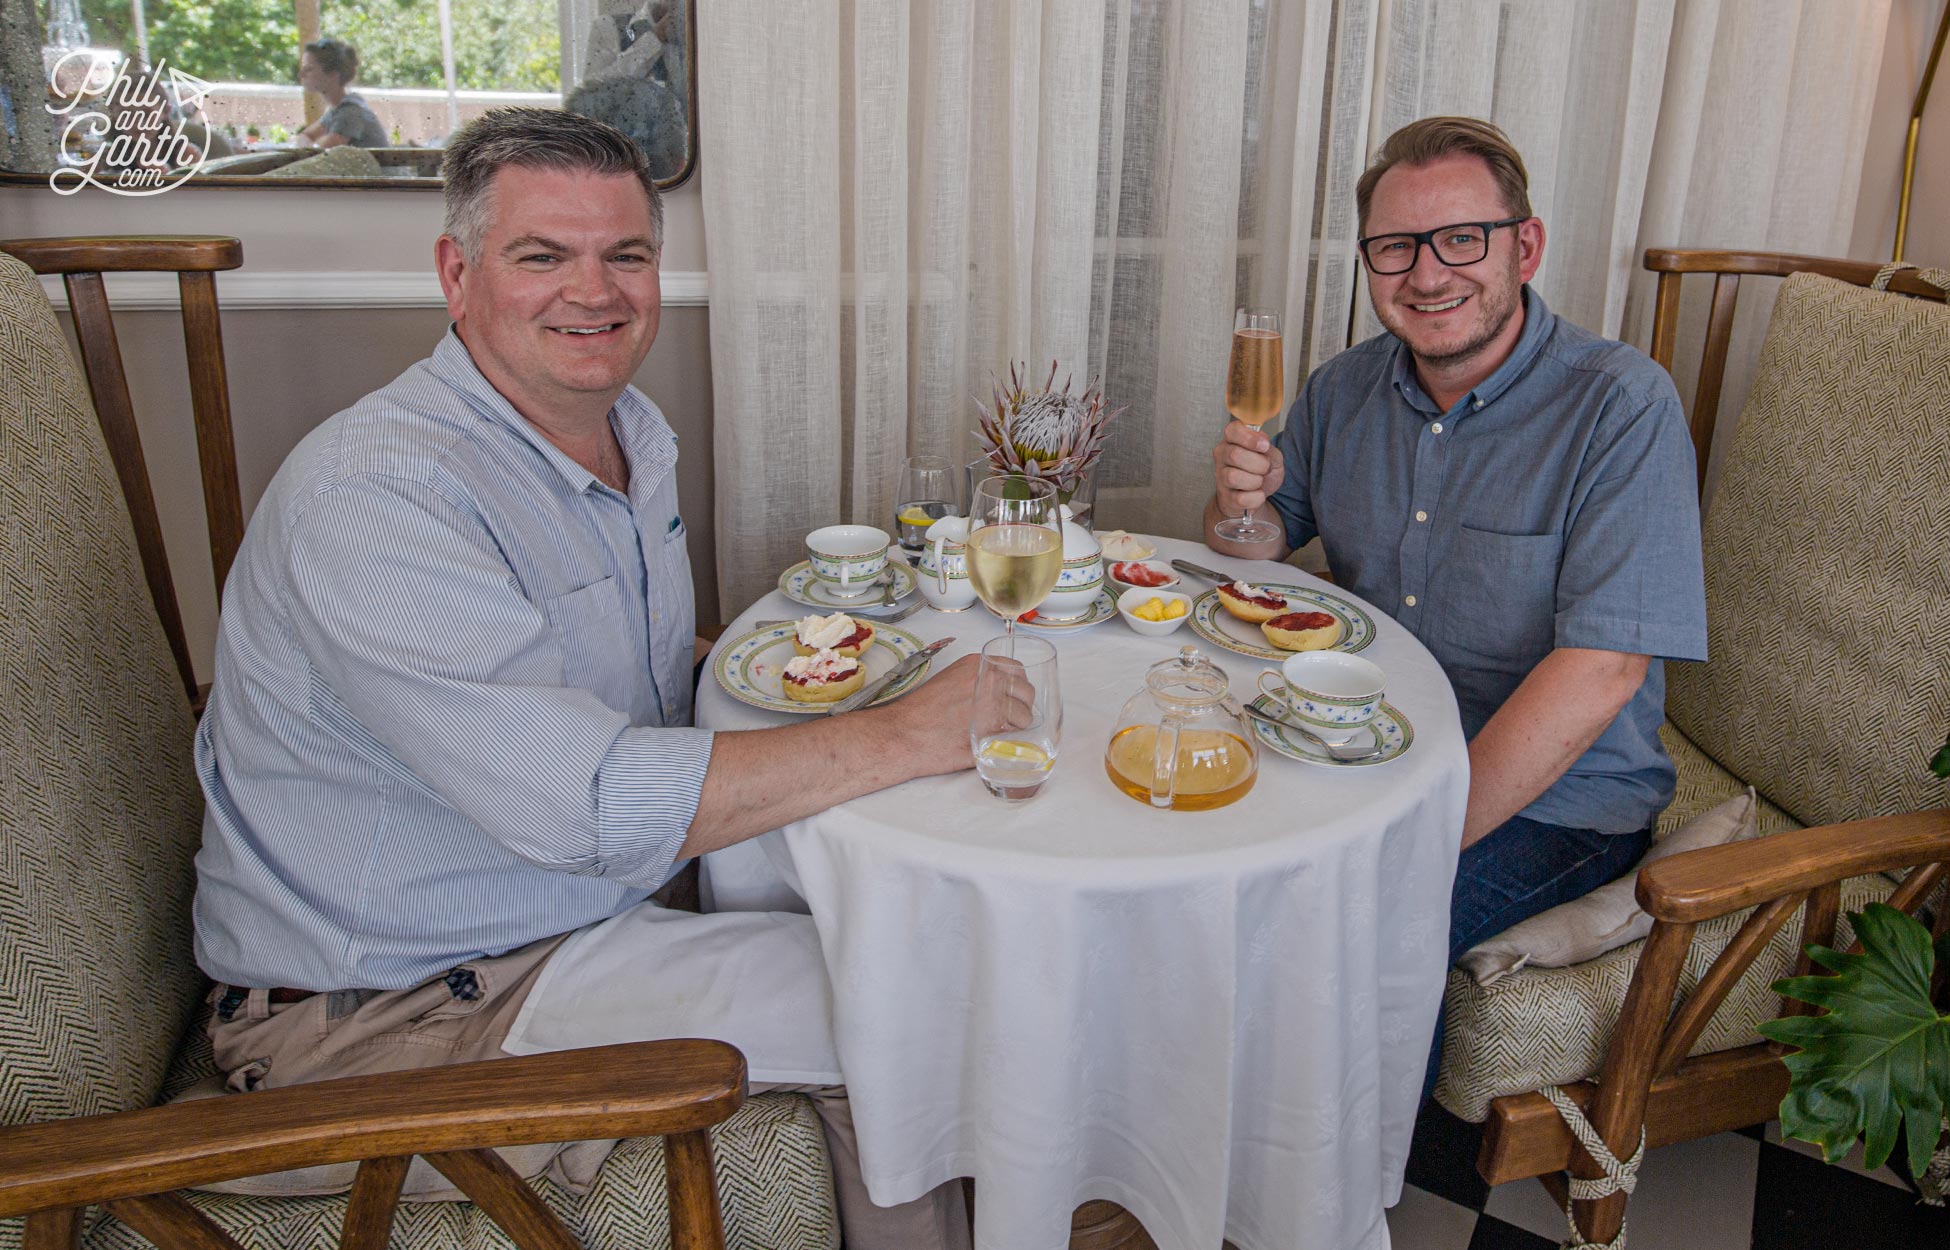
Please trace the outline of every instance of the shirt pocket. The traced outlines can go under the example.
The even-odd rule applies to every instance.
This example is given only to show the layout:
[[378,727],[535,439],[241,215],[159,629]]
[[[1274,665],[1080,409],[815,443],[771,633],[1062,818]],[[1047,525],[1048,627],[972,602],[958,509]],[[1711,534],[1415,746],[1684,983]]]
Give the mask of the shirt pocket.
[[622,711],[628,707],[632,646],[618,579],[613,575],[583,587],[546,599],[542,607],[563,657],[563,685],[588,690],[612,707]]
[[1457,530],[1454,550],[1442,572],[1447,637],[1455,647],[1486,662],[1486,667],[1526,671],[1554,647],[1557,582],[1564,543],[1560,534],[1512,534],[1461,526]]

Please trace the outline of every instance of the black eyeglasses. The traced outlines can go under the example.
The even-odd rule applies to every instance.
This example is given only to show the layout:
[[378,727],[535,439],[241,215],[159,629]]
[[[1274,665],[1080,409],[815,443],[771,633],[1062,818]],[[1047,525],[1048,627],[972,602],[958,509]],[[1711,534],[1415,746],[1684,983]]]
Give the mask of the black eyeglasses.
[[1421,247],[1427,244],[1443,264],[1455,268],[1479,263],[1487,254],[1491,232],[1498,228],[1518,225],[1530,218],[1522,217],[1490,222],[1453,224],[1422,232],[1382,234],[1359,239],[1358,246],[1371,271],[1379,276],[1409,272],[1418,261]]

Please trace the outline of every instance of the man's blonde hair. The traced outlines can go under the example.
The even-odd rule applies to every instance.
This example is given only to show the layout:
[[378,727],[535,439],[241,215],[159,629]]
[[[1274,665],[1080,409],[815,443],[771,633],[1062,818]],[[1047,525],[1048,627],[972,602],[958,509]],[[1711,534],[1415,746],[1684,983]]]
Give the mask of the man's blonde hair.
[[1440,116],[1421,119],[1392,133],[1357,184],[1356,192],[1359,226],[1365,232],[1374,189],[1383,175],[1396,165],[1423,166],[1450,155],[1465,154],[1480,157],[1488,167],[1505,202],[1507,216],[1527,218],[1533,215],[1528,197],[1528,179],[1523,160],[1506,135],[1490,122],[1468,117]]

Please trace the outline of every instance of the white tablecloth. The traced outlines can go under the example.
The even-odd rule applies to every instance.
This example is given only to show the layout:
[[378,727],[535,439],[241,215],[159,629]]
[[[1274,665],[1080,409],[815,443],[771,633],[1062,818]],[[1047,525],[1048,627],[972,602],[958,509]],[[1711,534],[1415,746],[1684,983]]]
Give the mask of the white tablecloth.
[[[1131,1209],[1163,1250],[1217,1250],[1223,1236],[1244,1250],[1387,1247],[1383,1209],[1397,1200],[1444,976],[1449,896],[1467,792],[1467,758],[1452,692],[1431,655],[1391,618],[1375,611],[1379,637],[1365,653],[1387,671],[1389,700],[1412,721],[1415,743],[1403,757],[1376,768],[1312,768],[1263,750],[1257,787],[1240,803],[1208,813],[1159,812],[1116,791],[1101,762],[1116,716],[1149,665],[1191,641],[1228,671],[1241,698],[1268,664],[1205,643],[1186,626],[1163,640],[1140,637],[1119,619],[1055,639],[1065,714],[1058,768],[1041,796],[1015,807],[989,796],[973,772],[906,783],[706,857],[707,896],[718,910],[811,909],[832,984],[834,1043],[849,1086],[869,1192],[885,1205],[908,1200],[957,1175],[977,1177],[977,1245],[984,1250],[1062,1250],[1076,1204],[1103,1197]],[[941,664],[999,634],[1001,623],[980,607],[950,616],[926,608],[901,626],[925,639],[956,635]],[[788,719],[735,701],[707,677],[697,703],[697,723],[717,729],[756,728]],[[1256,581],[1313,582],[1292,566],[1224,559],[1200,545],[1163,540],[1158,559],[1182,556]],[[805,612],[774,591],[730,627],[729,640],[753,621]]]

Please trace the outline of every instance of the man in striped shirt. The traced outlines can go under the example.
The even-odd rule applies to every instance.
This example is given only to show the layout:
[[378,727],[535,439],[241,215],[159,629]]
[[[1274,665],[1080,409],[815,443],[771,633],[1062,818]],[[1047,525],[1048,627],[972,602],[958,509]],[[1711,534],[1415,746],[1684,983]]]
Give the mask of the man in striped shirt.
[[[454,326],[429,358],[312,432],[284,463],[257,510],[225,591],[215,684],[195,747],[208,804],[195,903],[196,957],[216,983],[212,1040],[232,1088],[245,1089],[496,1056],[565,937],[638,912],[650,915],[637,976],[592,1013],[637,1012],[642,1036],[719,1035],[745,1048],[754,1080],[813,1086],[833,1150],[847,1244],[853,1247],[966,1245],[958,1185],[897,1208],[875,1208],[861,1182],[832,1046],[823,964],[808,916],[667,914],[646,901],[681,862],[907,778],[967,768],[972,659],[951,666],[898,704],[779,729],[718,735],[691,727],[694,607],[675,483],[676,439],[654,404],[629,385],[658,330],[661,203],[642,155],[619,131],[561,111],[515,108],[491,113],[456,136],[445,161],[447,221],[435,255]],[[609,1143],[531,1151],[517,1166],[586,1185]],[[407,1187],[441,1189],[430,1173]]]

